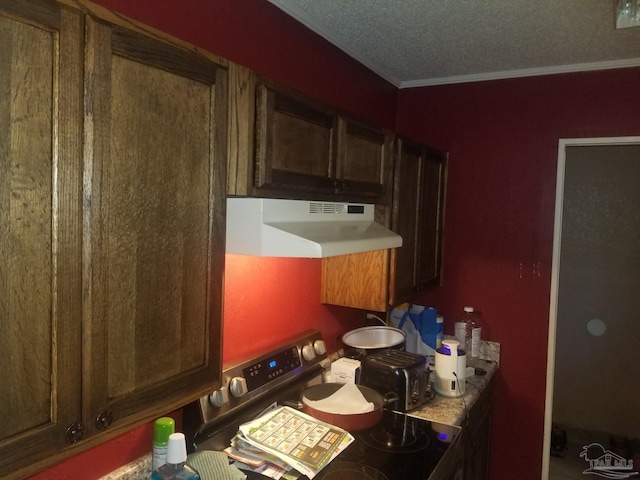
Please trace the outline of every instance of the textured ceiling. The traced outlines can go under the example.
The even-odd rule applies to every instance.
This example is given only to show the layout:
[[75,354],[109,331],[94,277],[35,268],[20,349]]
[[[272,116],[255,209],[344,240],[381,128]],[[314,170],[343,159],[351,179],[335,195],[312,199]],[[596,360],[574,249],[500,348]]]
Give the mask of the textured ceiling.
[[640,27],[615,30],[615,0],[268,0],[275,5],[399,88],[588,70],[640,66]]

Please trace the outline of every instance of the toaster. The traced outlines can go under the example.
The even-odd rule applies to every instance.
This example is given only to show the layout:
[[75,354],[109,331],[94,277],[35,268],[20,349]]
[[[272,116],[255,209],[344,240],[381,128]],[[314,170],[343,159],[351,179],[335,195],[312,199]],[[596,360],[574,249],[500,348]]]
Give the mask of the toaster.
[[384,407],[397,411],[406,412],[419,407],[432,398],[429,382],[430,373],[427,358],[422,355],[401,350],[388,349],[370,354],[364,357],[362,361],[359,384],[375,389],[390,400]]

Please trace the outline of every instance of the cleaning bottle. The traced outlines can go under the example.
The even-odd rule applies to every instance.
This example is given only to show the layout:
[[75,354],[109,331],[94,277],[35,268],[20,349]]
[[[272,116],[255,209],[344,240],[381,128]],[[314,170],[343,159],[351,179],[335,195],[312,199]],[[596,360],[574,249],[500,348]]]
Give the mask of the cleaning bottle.
[[175,423],[173,419],[169,417],[161,417],[154,422],[152,448],[152,469],[154,470],[165,464],[169,441],[169,436],[175,432]]
[[441,348],[442,344],[443,336],[443,329],[444,319],[442,315],[437,315],[436,320],[436,345],[435,349]]
[[174,433],[169,436],[168,449],[166,459],[166,463],[153,471],[151,476],[152,480],[201,480],[199,473],[193,468],[186,463],[187,457],[185,438],[184,433]]
[[469,357],[476,358],[480,356],[480,351],[481,347],[483,322],[479,313],[475,311],[473,307],[464,307],[462,315],[457,320],[454,325],[455,331],[455,336]]

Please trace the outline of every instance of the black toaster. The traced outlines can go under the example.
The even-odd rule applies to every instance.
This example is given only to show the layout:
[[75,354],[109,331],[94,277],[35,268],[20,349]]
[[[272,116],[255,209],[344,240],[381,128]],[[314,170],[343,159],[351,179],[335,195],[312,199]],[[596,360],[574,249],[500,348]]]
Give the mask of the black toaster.
[[359,384],[375,389],[390,400],[384,407],[394,410],[404,412],[420,407],[432,397],[429,385],[429,375],[428,360],[425,356],[401,350],[389,349],[366,355],[362,361]]

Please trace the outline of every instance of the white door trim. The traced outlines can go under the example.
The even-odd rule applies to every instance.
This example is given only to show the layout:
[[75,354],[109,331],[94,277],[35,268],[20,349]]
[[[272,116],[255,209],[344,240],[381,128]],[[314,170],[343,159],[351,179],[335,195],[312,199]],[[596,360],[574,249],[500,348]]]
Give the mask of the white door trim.
[[630,137],[609,137],[560,139],[558,149],[556,196],[554,223],[553,252],[551,280],[549,319],[547,365],[545,405],[542,468],[542,480],[549,480],[550,447],[551,437],[553,402],[553,388],[555,364],[555,354],[557,319],[558,286],[562,223],[562,219],[565,173],[566,148],[570,146],[630,145],[640,144],[640,135]]

